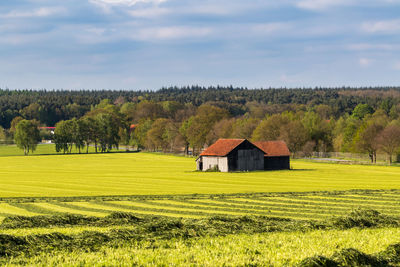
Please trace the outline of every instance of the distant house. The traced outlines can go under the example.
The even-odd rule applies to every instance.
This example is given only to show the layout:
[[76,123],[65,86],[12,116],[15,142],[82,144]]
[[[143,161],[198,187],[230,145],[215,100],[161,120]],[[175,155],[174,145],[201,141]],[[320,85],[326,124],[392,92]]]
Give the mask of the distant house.
[[284,141],[269,141],[252,143],[245,139],[220,139],[204,150],[196,160],[197,170],[205,171],[215,168],[222,172],[237,171],[271,170],[286,169],[290,169],[290,163],[289,161],[290,153]]
[[243,171],[264,170],[264,151],[245,139],[219,139],[219,140],[202,152],[196,161],[197,169],[203,171],[215,168],[223,172],[234,171]]
[[275,170],[290,169],[290,152],[285,142],[283,141],[259,141],[254,143],[257,147],[264,151],[264,170]]

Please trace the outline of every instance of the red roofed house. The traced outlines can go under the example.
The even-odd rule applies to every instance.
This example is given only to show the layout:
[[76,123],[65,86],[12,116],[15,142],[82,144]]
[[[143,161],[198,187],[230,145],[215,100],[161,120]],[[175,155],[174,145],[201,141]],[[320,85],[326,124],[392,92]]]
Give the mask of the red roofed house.
[[260,141],[258,142],[254,142],[254,146],[255,145],[265,152],[264,159],[264,170],[275,170],[290,169],[290,152],[285,142],[283,141]]
[[197,170],[208,170],[217,167],[221,172],[236,171],[243,171],[264,170],[264,151],[245,139],[219,139],[219,140],[202,152],[196,161],[197,165]]
[[270,170],[286,169],[290,169],[290,163],[289,161],[290,153],[284,141],[264,141],[252,143],[245,139],[220,139],[204,150],[196,160],[197,170],[201,170],[203,171],[215,168],[223,172],[236,171]]

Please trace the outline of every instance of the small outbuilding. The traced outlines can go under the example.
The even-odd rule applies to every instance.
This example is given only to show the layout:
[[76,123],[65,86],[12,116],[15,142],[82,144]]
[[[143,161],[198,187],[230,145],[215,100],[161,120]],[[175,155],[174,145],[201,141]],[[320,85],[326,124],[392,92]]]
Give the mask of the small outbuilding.
[[264,170],[264,151],[246,139],[219,139],[219,140],[202,152],[196,160],[197,170],[205,171],[215,169],[222,172],[235,171],[243,171]]
[[279,170],[290,169],[290,152],[285,142],[283,141],[259,141],[254,143],[257,147],[264,151],[264,170]]
[[222,172],[237,171],[271,170],[281,170],[290,169],[290,152],[285,142],[283,141],[261,141],[253,143],[245,139],[220,139],[204,150],[196,160],[197,170],[205,171],[214,169]]

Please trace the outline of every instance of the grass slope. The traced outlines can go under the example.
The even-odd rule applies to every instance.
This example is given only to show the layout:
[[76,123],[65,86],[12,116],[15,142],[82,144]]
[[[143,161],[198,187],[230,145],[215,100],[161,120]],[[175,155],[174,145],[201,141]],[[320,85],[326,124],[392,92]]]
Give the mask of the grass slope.
[[183,194],[208,194],[262,192],[325,191],[355,189],[400,189],[400,171],[399,167],[330,164],[296,160],[291,163],[294,170],[238,173],[194,172],[195,164],[194,159],[176,156],[148,153],[107,153],[102,154],[22,156],[0,157],[0,197],[31,197],[50,196],[56,197],[69,196],[130,195]]

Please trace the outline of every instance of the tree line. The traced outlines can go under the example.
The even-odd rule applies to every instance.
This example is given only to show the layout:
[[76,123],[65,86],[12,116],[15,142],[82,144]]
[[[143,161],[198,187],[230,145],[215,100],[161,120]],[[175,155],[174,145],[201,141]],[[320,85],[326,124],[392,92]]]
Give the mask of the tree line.
[[[384,100],[377,106],[370,105],[366,101],[359,103],[350,111],[338,116],[336,112],[337,107],[325,104],[268,104],[257,102],[246,102],[246,113],[237,115],[230,106],[215,102],[209,102],[197,106],[190,102],[182,103],[175,101],[122,101],[117,103],[105,98],[81,116],[57,122],[53,136],[46,136],[46,132],[38,133],[43,138],[52,138],[56,145],[56,151],[70,153],[73,146],[80,152],[88,152],[89,146],[93,146],[97,152],[106,152],[121,145],[129,146],[135,149],[154,151],[175,152],[183,151],[187,154],[198,154],[205,147],[212,144],[219,138],[245,138],[253,141],[266,140],[284,140],[294,156],[309,156],[314,151],[326,152],[333,151],[365,153],[369,155],[372,162],[376,162],[376,156],[378,152],[386,154],[391,164],[393,157],[400,153],[400,104],[393,105]],[[18,130],[22,121],[29,121],[38,126],[40,122],[16,116],[11,123],[10,131],[18,144]]]
[[84,90],[75,91],[65,90],[6,90],[0,89],[0,126],[7,129],[11,127],[11,122],[14,118],[19,116],[29,120],[37,120],[40,124],[51,126],[62,120],[68,120],[81,117],[96,106],[104,99],[109,99],[113,104],[118,105],[128,102],[137,103],[144,101],[162,102],[167,101],[174,101],[184,104],[190,103],[197,107],[207,103],[227,109],[232,116],[240,116],[246,114],[256,105],[268,113],[272,112],[281,113],[283,109],[296,110],[297,106],[305,105],[312,106],[323,104],[333,107],[333,116],[338,117],[351,112],[358,103],[366,103],[375,109],[381,108],[388,112],[393,107],[400,103],[400,87],[347,88],[299,88],[295,89],[277,88],[260,89],[234,88],[230,86],[221,86],[209,87],[192,86],[188,87],[169,87],[154,91],[148,90],[133,91],[121,90],[96,90],[92,91]]

